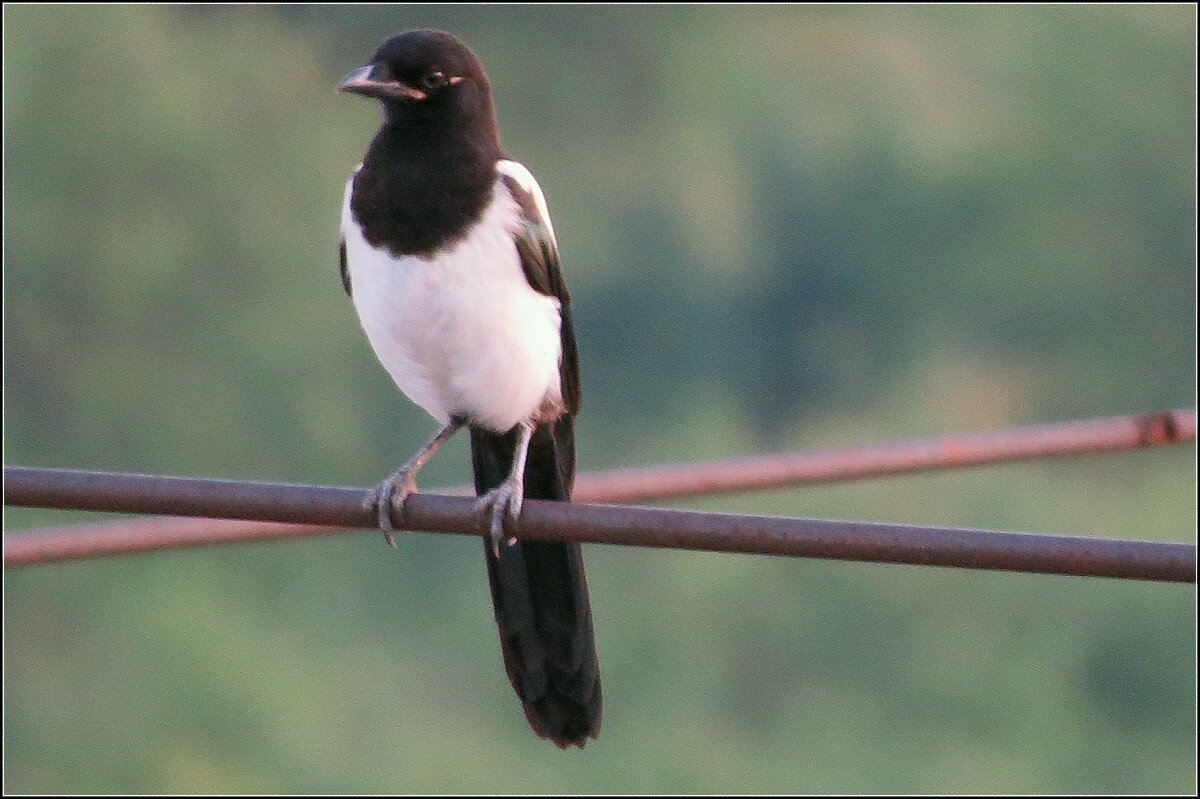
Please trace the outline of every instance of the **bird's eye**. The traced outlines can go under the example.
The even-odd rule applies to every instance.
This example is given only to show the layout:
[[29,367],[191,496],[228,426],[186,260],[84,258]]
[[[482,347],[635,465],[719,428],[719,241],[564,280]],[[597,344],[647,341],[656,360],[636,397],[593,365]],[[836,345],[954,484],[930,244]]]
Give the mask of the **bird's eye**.
[[443,87],[447,82],[446,76],[440,71],[435,71],[424,76],[421,80],[422,87],[428,90],[434,90]]

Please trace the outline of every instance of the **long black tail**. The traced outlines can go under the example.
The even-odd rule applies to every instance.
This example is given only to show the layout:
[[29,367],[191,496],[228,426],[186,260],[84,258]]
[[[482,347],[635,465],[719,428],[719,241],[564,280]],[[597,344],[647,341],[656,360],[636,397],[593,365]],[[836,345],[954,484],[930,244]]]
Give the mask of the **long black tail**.
[[[494,557],[485,538],[487,568],[506,671],[535,733],[563,747],[580,746],[598,734],[601,717],[601,689],[588,595],[580,549],[577,544],[526,540],[509,547],[501,544],[499,558]],[[558,421],[539,425],[531,438],[524,479],[524,497],[569,501],[574,472],[573,417],[564,414]],[[516,445],[516,429],[501,435],[471,426],[470,439],[476,492],[480,495],[500,484],[509,475]]]

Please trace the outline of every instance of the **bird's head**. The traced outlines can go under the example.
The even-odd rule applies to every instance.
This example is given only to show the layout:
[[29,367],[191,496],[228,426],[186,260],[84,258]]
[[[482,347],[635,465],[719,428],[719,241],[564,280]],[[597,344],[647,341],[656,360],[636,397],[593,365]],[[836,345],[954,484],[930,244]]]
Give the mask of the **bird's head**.
[[413,30],[391,37],[380,46],[368,64],[347,76],[339,86],[339,90],[377,99],[383,103],[386,118],[393,123],[465,122],[478,115],[488,119],[493,117],[490,86],[480,62],[464,43],[450,34],[433,30]]

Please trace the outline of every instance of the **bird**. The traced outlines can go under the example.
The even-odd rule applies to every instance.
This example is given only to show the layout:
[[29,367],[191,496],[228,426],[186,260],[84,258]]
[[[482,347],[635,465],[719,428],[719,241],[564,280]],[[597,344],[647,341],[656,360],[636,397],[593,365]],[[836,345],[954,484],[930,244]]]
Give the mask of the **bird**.
[[528,169],[510,157],[501,145],[490,83],[478,58],[464,42],[444,31],[420,29],[393,36],[380,45],[368,63],[340,82],[339,90],[381,101],[382,123],[346,185],[342,207],[339,255],[340,278],[373,351],[398,388],[441,426],[428,442],[370,492],[365,503],[394,547],[392,515],[417,488],[415,476],[441,446],[463,427],[469,431],[477,510],[483,527],[486,568],[505,668],[534,733],[564,749],[582,746],[599,732],[602,703],[598,661],[582,555],[578,543],[524,540],[505,535],[505,526],[518,520],[524,498],[570,502],[575,468],[574,419],[580,408],[579,366],[567,287],[561,270],[558,247],[543,192]]

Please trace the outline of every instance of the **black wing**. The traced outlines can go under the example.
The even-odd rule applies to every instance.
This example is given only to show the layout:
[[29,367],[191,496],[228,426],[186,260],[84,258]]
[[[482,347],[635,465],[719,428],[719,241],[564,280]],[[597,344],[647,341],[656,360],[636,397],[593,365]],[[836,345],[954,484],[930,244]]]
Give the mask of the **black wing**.
[[[602,695],[591,613],[581,551],[578,544],[552,541],[523,541],[501,548],[498,558],[483,544],[505,669],[534,731],[563,748],[582,745],[598,734],[602,712]],[[554,420],[538,422],[530,444],[525,470],[524,497],[569,502],[575,464],[573,421],[580,404],[578,366],[567,292],[552,231],[539,209],[545,206],[515,178],[501,171],[503,183],[522,208],[523,225],[514,237],[526,278],[535,291],[559,299],[562,360],[560,370],[563,399],[568,411]],[[471,426],[471,450],[476,492],[481,495],[500,484],[511,472],[517,429],[502,434]]]
[[347,252],[345,240],[344,238],[340,240],[339,251],[339,270],[341,282],[347,296],[352,296],[351,284],[348,270],[347,257]]
[[570,296],[561,270],[557,246],[547,220],[544,219],[532,194],[510,175],[502,174],[501,179],[512,196],[521,206],[523,225],[514,237],[525,275],[531,287],[540,293],[557,298],[560,303],[560,326],[561,348],[560,376],[563,399],[569,413],[577,414],[581,404],[581,397],[577,353],[570,311]]

